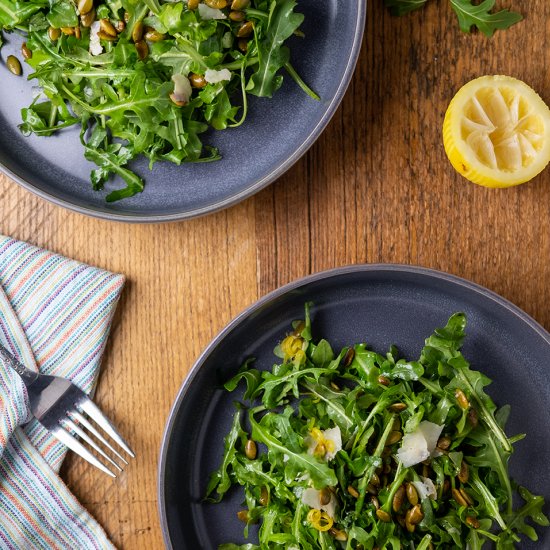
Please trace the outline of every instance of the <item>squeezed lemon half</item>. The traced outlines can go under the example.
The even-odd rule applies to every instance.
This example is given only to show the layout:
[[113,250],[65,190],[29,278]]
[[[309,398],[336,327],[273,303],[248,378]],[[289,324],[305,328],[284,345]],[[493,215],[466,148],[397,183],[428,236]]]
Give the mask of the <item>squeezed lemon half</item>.
[[489,187],[504,188],[527,182],[541,172],[550,161],[550,109],[535,91],[522,81],[506,76],[486,76],[475,79],[463,86],[453,98],[446,112],[443,129],[444,147],[450,161],[456,170],[472,182]]

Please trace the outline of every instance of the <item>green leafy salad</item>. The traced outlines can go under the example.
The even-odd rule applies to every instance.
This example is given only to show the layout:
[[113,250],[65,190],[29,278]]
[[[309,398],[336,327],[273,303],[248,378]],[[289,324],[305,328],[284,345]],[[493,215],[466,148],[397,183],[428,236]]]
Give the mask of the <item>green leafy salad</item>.
[[[513,483],[507,471],[514,444],[525,435],[507,436],[503,429],[510,411],[508,406],[498,409],[485,390],[491,379],[470,367],[460,350],[465,335],[466,317],[461,313],[454,314],[444,328],[437,329],[427,340],[418,361],[402,359],[393,345],[385,356],[369,350],[363,343],[336,352],[326,340],[313,343],[308,305],[304,321],[294,322],[292,331],[274,350],[281,360],[269,371],[258,371],[249,360],[225,386],[229,392],[246,382],[244,398],[251,406],[239,404],[225,446],[221,468],[212,474],[207,490],[208,498],[218,503],[235,484],[244,487],[244,503],[237,516],[247,525],[243,528],[247,538],[250,525],[259,523],[259,544],[221,544],[220,550],[248,550],[283,548],[287,550],[340,549],[382,550],[387,549],[477,549],[491,545],[499,549],[514,548],[523,535],[534,542],[538,538],[533,524],[548,526],[549,522],[543,511],[544,499]],[[514,493],[522,499],[513,507]]]
[[[290,52],[285,43],[292,34],[303,35],[299,29],[305,17],[295,12],[296,0],[186,0],[178,2],[154,0],[0,0],[0,31],[23,31],[28,36],[20,52],[35,72],[30,76],[43,91],[22,114],[21,130],[26,134],[49,135],[69,126],[78,125],[86,159],[99,166],[90,174],[93,188],[99,191],[113,174],[119,176],[126,186],[107,195],[107,202],[130,197],[143,190],[144,181],[126,166],[135,156],[144,155],[153,163],[162,160],[175,163],[209,161],[221,158],[217,150],[202,144],[200,137],[209,127],[219,130],[243,124],[247,113],[247,95],[270,97],[282,84],[284,69],[311,98],[319,99],[301,79],[290,63]],[[17,56],[8,56],[7,65],[12,74],[21,75],[21,65]]]

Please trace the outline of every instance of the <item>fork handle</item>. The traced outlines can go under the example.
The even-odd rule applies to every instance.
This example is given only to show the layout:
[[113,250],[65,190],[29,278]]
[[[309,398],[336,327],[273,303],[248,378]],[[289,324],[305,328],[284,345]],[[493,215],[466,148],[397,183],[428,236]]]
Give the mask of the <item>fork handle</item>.
[[4,346],[0,344],[0,359],[4,361],[13,369],[17,372],[24,382],[25,386],[29,387],[39,377],[38,373],[31,370],[27,368],[19,361],[14,357],[12,353],[7,350]]

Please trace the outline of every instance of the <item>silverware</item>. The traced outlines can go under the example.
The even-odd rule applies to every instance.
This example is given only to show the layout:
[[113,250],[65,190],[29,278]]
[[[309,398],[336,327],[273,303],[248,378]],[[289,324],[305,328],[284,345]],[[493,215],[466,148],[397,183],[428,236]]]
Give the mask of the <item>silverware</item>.
[[[96,451],[112,468],[121,472],[122,468],[119,463],[128,464],[127,460],[109,443],[99,430],[103,430],[126,454],[133,458],[135,454],[110,422],[88,396],[79,388],[68,380],[60,377],[39,374],[26,368],[4,347],[0,343],[0,358],[18,373],[27,388],[31,412],[36,419],[60,441],[73,451],[98,468],[112,477],[116,477],[115,473],[94,455],[74,434]],[[104,448],[110,450],[111,456],[106,453]],[[98,442],[102,444],[103,448],[99,446]],[[118,459],[118,464],[113,457]]]

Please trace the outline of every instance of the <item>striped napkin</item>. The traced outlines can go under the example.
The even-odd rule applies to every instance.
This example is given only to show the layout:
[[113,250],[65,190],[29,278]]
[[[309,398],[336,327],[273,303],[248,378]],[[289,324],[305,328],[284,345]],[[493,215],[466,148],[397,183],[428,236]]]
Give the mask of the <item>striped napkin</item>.
[[[93,389],[112,318],[124,281],[123,277],[91,267],[7,237],[0,236],[0,342],[30,369],[68,378],[88,393]],[[109,549],[114,548],[101,527],[78,502],[57,474],[67,449],[29,416],[27,392],[17,374],[0,360],[0,548],[14,550],[33,549]]]

